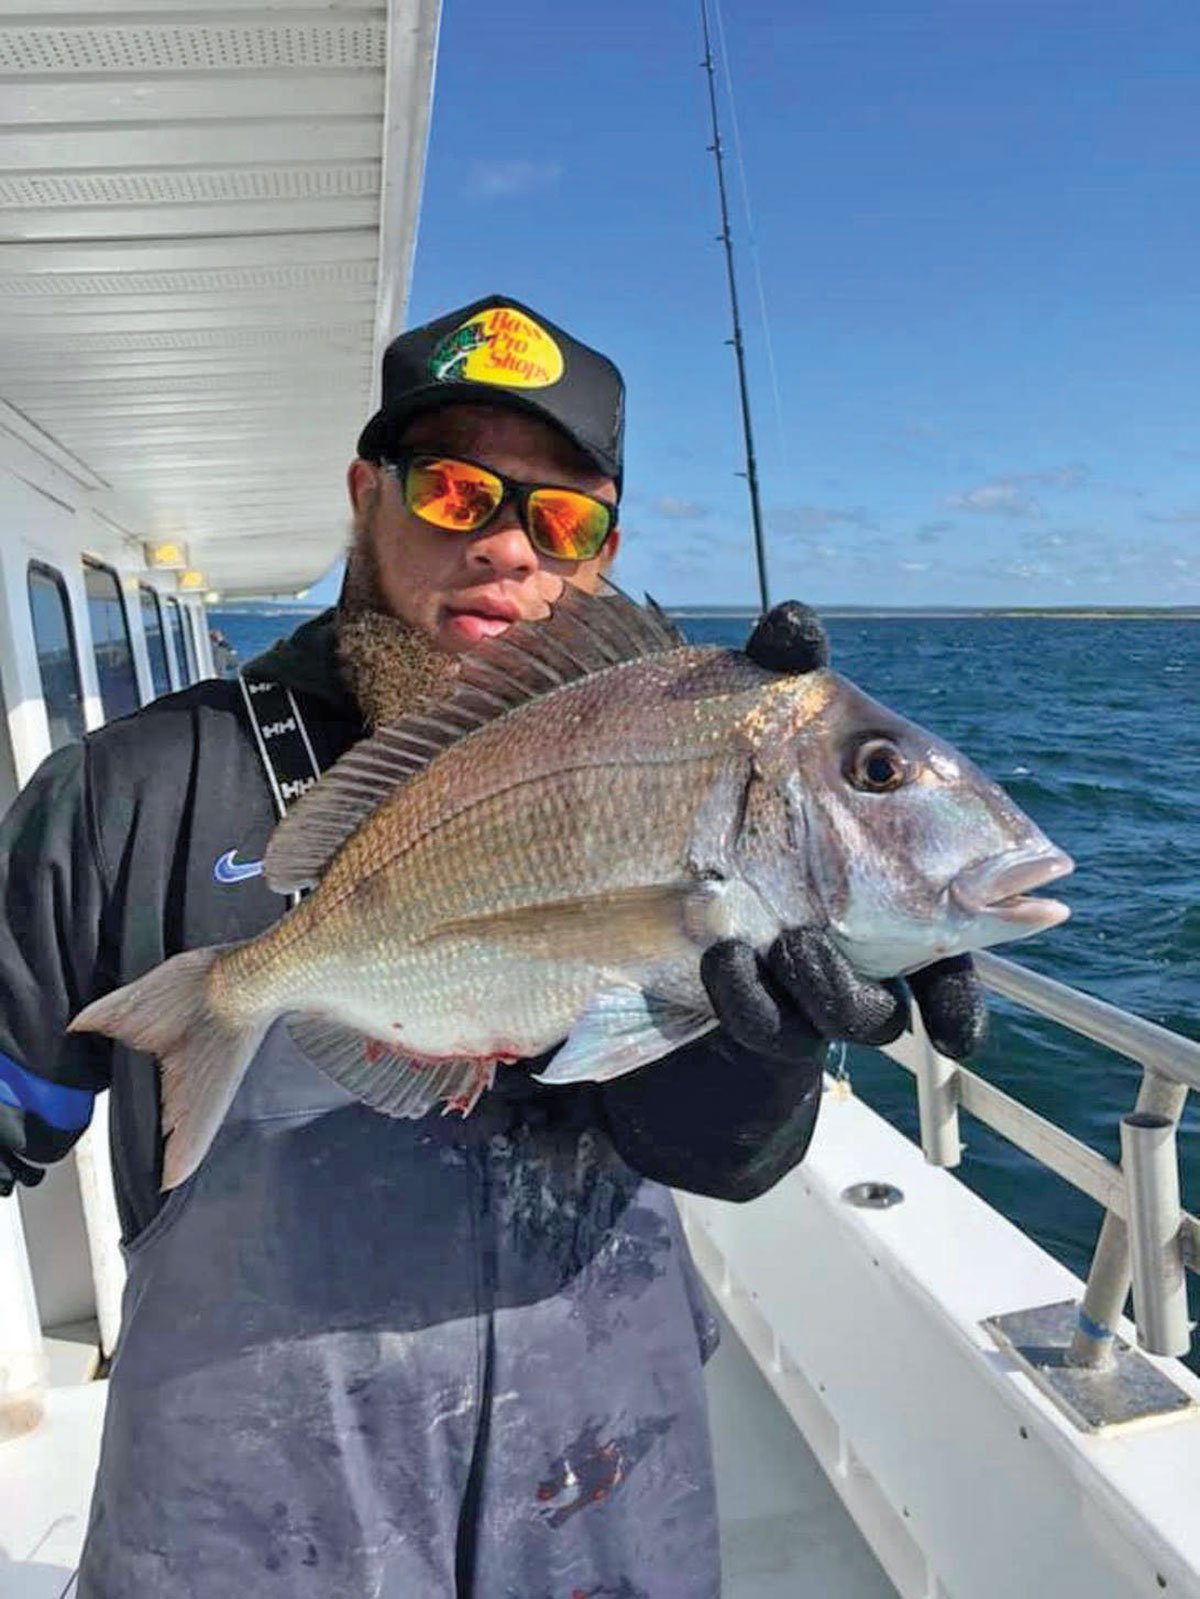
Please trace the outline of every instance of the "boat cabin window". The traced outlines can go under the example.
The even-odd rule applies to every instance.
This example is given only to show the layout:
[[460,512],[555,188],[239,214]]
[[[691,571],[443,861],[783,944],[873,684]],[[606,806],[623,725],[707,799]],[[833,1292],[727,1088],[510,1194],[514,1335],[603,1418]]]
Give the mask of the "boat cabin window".
[[128,624],[117,574],[111,569],[85,559],[84,573],[95,662],[105,720],[131,714],[139,708],[140,701]]
[[176,673],[176,680],[180,686],[186,686],[188,679],[186,671],[181,632],[180,612],[177,600],[170,596],[164,596],[163,601],[163,608],[166,625],[166,639],[168,646],[168,651]]
[[189,620],[185,610],[176,599],[170,598],[168,602],[177,635],[181,635],[186,666],[186,680],[189,684],[197,681],[199,674],[194,641]]
[[190,657],[193,663],[194,677],[197,681],[203,674],[203,668],[201,664],[204,658],[201,646],[200,617],[194,606],[185,606],[184,611],[186,626],[191,646]]
[[139,587],[141,615],[149,660],[155,697],[169,693],[171,689],[171,678],[168,664],[167,647],[158,593],[148,585],[142,583]]
[[65,582],[57,571],[38,562],[30,562],[27,576],[29,599],[45,708],[48,721],[52,750],[83,737],[85,729],[77,653]]

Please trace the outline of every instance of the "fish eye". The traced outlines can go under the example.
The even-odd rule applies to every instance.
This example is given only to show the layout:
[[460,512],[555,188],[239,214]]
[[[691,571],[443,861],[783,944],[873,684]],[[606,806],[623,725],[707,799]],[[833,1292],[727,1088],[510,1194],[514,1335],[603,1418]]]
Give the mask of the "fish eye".
[[852,786],[866,792],[883,793],[895,790],[905,782],[908,776],[908,765],[898,747],[889,738],[875,737],[864,741],[853,751],[847,770],[847,776]]

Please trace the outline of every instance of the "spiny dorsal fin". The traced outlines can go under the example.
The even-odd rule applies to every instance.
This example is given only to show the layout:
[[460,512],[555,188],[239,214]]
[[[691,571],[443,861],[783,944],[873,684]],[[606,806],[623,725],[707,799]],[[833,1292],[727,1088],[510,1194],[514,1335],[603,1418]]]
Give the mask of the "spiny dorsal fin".
[[685,641],[653,601],[644,609],[612,585],[592,596],[568,585],[548,620],[520,624],[462,657],[458,678],[449,696],[423,701],[414,711],[355,746],[295,805],[270,838],[264,861],[265,880],[272,889],[283,894],[314,885],[344,842],[394,790],[451,745],[530,700],[605,668],[675,648]]

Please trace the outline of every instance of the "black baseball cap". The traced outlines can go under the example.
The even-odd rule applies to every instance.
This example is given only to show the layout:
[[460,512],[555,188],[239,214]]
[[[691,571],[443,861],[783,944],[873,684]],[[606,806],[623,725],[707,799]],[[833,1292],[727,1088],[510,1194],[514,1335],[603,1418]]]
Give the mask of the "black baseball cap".
[[541,315],[511,298],[494,294],[397,336],[385,350],[382,371],[382,405],[361,433],[356,450],[361,458],[377,461],[387,457],[405,423],[418,413],[445,405],[490,403],[525,412],[550,423],[575,443],[620,490],[623,466],[624,384],[615,364]]

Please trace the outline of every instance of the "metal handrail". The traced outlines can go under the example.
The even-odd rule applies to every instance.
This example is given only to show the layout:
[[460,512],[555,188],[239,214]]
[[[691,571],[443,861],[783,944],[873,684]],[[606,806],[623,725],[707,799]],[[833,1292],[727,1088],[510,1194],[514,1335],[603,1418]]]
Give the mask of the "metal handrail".
[[[953,1075],[949,1091],[954,1110],[963,1109],[1123,1222],[1126,1218],[1125,1180],[1121,1167],[1088,1144],[961,1064],[953,1063]],[[1182,1217],[1182,1241],[1186,1266],[1200,1275],[1200,1219],[1185,1212]],[[919,1078],[914,1040],[907,1036],[881,1051]],[[937,1158],[925,1147],[930,1163],[946,1166],[958,1165],[957,1158]]]
[[[967,1068],[935,1052],[916,1013],[910,1032],[884,1051],[914,1073],[917,1082],[922,1147],[927,1160],[942,1167],[959,1164],[958,1111],[964,1109],[1105,1208],[1105,1215],[1068,1359],[1081,1366],[1103,1367],[1112,1362],[1116,1328],[1131,1286],[1130,1230],[1140,1238],[1167,1228],[1169,1239],[1154,1270],[1140,1269],[1135,1301],[1140,1342],[1155,1353],[1180,1354],[1187,1349],[1186,1308],[1181,1289],[1185,1268],[1200,1273],[1200,1219],[1181,1210],[1177,1182],[1166,1182],[1162,1173],[1177,1173],[1176,1130],[1189,1088],[1200,1089],[1200,1043],[990,953],[976,954],[977,974],[989,989],[1140,1064],[1144,1070],[1133,1114],[1125,1119],[1122,1136],[1151,1122],[1156,1126],[1158,1186],[1150,1185]],[[1154,1329],[1173,1328],[1169,1338]],[[1147,1209],[1156,1204],[1152,1223]],[[1165,1191],[1173,1195],[1162,1208]]]
[[974,958],[978,974],[987,987],[1164,1076],[1200,1092],[1200,1043],[1005,959],[986,952],[978,952]]

